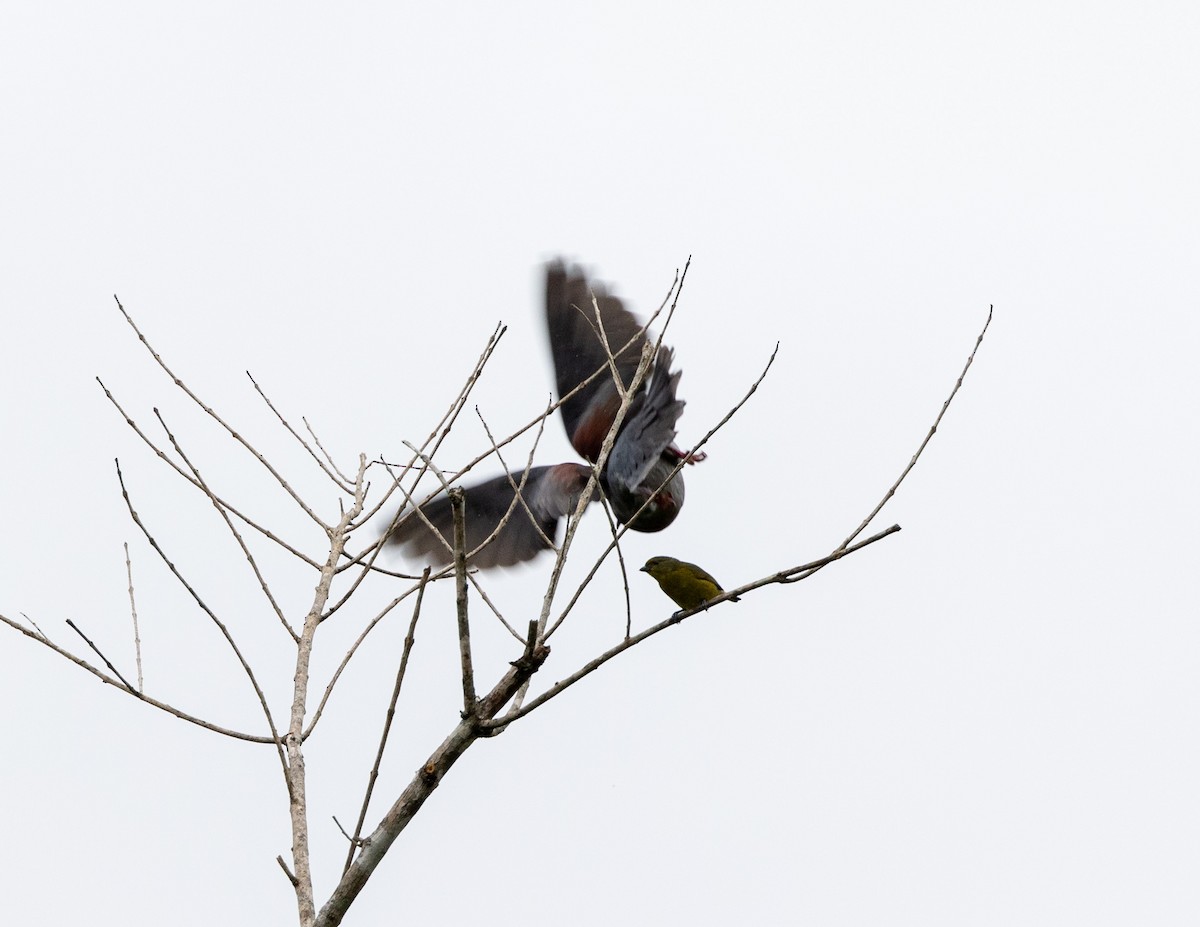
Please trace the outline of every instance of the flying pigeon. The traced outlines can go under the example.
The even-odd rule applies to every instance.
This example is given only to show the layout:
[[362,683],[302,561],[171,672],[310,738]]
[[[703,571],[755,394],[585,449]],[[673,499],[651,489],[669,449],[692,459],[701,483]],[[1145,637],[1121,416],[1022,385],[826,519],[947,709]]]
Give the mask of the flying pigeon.
[[[546,265],[545,305],[547,328],[559,397],[570,395],[559,407],[571,446],[585,459],[595,464],[621,404],[614,380],[613,367],[626,390],[632,384],[646,338],[640,323],[615,296],[580,272],[556,261]],[[680,460],[693,463],[703,459],[704,454],[689,455],[674,446],[677,424],[685,403],[676,396],[681,371],[672,372],[673,350],[661,345],[627,412],[598,482],[619,521],[637,531],[662,531],[676,518],[684,500],[684,480],[679,472],[663,485]],[[531,468],[521,490],[524,503],[512,504],[525,471],[519,470],[464,488],[467,553],[486,541],[512,507],[508,522],[488,544],[469,557],[469,564],[482,568],[514,565],[554,546],[561,518],[573,512],[592,472],[590,467],[576,462]],[[449,499],[443,494],[421,507],[436,535],[415,512],[408,512],[387,539],[402,546],[406,553],[442,567],[452,562],[453,520]],[[616,359],[610,368],[604,340]]]

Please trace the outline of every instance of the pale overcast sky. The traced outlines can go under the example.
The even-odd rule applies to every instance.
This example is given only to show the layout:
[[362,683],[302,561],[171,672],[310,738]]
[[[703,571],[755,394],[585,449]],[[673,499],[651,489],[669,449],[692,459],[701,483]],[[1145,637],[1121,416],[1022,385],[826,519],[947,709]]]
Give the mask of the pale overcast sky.
[[[692,266],[669,337],[683,370],[681,444],[692,444],[728,410],[781,342],[773,373],[688,475],[687,506],[667,532],[626,538],[630,563],[663,553],[701,562],[729,587],[830,552],[876,503],[926,434],[993,303],[996,317],[969,377],[922,461],[879,519],[904,531],[798,585],[766,588],[649,641],[460,761],[396,845],[345,923],[819,925],[1195,924],[1200,905],[1200,674],[1195,487],[1200,228],[1200,11],[1186,3],[410,4],[13,4],[0,17],[3,114],[0,306],[3,312],[0,610],[82,653],[72,618],[129,674],[134,663],[122,542],[131,544],[147,692],[235,729],[266,727],[243,673],[208,621],[187,602],[127,516],[112,460],[118,456],[139,514],[243,643],[280,717],[291,696],[290,645],[210,505],[142,447],[94,382],[98,375],[149,431],[158,407],[208,480],[318,556],[322,539],[248,455],[197,412],[152,362],[113,306],[115,292],[175,371],[273,459],[326,517],[337,497],[263,407],[243,372],[249,370],[290,418],[307,417],[345,468],[361,453],[398,459],[430,431],[499,320],[509,327],[474,399],[498,434],[535,416],[553,387],[540,312],[540,266],[556,254],[582,262],[644,315],[654,310],[690,254]],[[229,741],[139,704],[8,628],[0,628],[1,879],[10,924],[295,924],[294,895],[274,860],[290,851],[286,796],[272,748]],[[346,850],[331,818],[355,819],[409,615],[404,606],[351,668],[307,750],[317,894],[324,901]],[[380,813],[458,719],[457,658],[449,588],[428,601],[375,807]],[[624,633],[624,598],[617,570],[606,567],[559,638],[539,684],[560,678]],[[487,579],[495,602],[520,624],[537,612],[551,560]],[[359,610],[340,615],[318,637],[317,692],[373,608],[397,588],[376,580]],[[510,640],[475,609],[481,689],[516,655]],[[630,577],[634,626],[665,618],[672,606],[644,574]],[[281,566],[277,590],[298,625],[316,577]],[[480,451],[487,441],[472,411],[444,449],[447,468]],[[575,459],[556,420],[537,451],[541,463]],[[581,529],[578,569],[607,533],[595,509]]]

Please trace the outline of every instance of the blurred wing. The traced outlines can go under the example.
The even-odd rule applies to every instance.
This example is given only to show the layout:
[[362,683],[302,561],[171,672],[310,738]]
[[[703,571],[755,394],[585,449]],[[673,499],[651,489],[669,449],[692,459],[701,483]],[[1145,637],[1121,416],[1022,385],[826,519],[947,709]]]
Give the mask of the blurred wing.
[[[465,515],[466,545],[468,553],[484,542],[508,514],[508,521],[492,541],[468,559],[469,565],[485,569],[500,566],[510,566],[529,559],[550,547],[555,538],[560,518],[570,513],[588,477],[588,468],[575,464],[531,468],[522,493],[529,509],[519,503],[512,507],[515,496],[514,484],[520,486],[523,470],[498,477],[465,489]],[[436,530],[436,534],[414,513],[409,513],[388,538],[388,543],[404,546],[406,554],[440,567],[452,563],[453,515],[449,498],[443,494],[423,506],[424,515]]]
[[[659,350],[648,388],[634,402],[610,454],[606,471],[607,482],[632,492],[642,484],[676,436],[676,424],[682,413],[685,402],[675,397],[681,374],[680,370],[672,373],[673,350],[663,345]],[[655,490],[658,486],[648,486],[646,490]]]
[[[623,384],[628,387],[637,369],[645,336],[636,317],[624,308],[621,300],[607,293],[603,285],[589,282],[581,271],[566,268],[560,261],[546,266],[546,318],[559,398],[565,396],[598,370],[608,366],[608,357],[597,326],[596,307],[609,346],[616,358],[616,366]],[[561,405],[561,411],[568,437],[576,451],[587,460],[595,461],[620,404],[611,373],[606,371]]]

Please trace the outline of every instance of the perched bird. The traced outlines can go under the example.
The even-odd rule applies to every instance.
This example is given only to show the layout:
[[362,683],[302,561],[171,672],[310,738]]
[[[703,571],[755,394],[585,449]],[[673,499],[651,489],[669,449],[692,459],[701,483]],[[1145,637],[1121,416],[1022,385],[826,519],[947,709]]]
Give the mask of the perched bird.
[[[657,556],[649,559],[639,571],[646,572],[657,581],[663,591],[684,610],[695,609],[722,594],[724,590],[713,576],[697,565],[665,556]],[[739,597],[731,596],[730,601],[740,601]]]
[[[613,371],[626,391],[632,383],[647,337],[636,317],[600,284],[590,283],[583,273],[556,261],[546,265],[545,314],[559,397],[568,397],[559,408],[571,446],[585,459],[595,464],[621,404]],[[681,373],[672,370],[673,350],[662,345],[629,407],[598,481],[618,520],[637,531],[659,532],[675,519],[684,501],[684,482],[680,472],[667,479],[680,460],[695,464],[706,455],[689,455],[673,445],[684,402],[676,396]],[[483,568],[513,565],[554,546],[560,520],[574,510],[591,474],[591,468],[577,462],[532,468],[521,490],[522,500],[513,505],[524,471],[516,471],[464,488],[467,553],[488,539],[512,507],[510,518],[492,541],[469,557],[471,565]],[[441,495],[421,508],[434,533],[416,512],[407,512],[387,540],[403,546],[407,553],[444,566],[452,561],[453,519],[448,497]],[[611,366],[605,340],[614,358]]]

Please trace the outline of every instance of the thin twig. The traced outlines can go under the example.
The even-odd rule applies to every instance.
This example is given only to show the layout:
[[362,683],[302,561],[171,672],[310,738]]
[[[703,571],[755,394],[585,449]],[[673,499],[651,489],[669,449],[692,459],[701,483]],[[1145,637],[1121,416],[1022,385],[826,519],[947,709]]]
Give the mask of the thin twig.
[[343,657],[332,676],[314,713],[303,733],[302,739],[307,740],[320,718],[336,684],[350,661],[371,632],[395,607],[420,588],[419,583],[401,593],[386,605],[369,621]]
[[506,619],[489,597],[476,575],[478,571],[468,570],[467,577],[476,592],[494,616],[513,637],[519,642],[523,642],[524,638]]
[[149,531],[134,508],[123,478],[119,461],[115,461],[119,481],[123,497],[132,519],[164,563],[201,609],[206,613],[223,635],[245,672],[254,690],[267,721],[286,780],[288,773],[288,763],[284,755],[281,741],[264,693],[247,661],[226,626],[207,605],[166,555],[154,537]]
[[[568,393],[562,396],[543,412],[501,440],[494,442],[494,447],[478,455],[448,477],[444,477],[445,483],[456,482],[480,463],[493,455],[496,449],[505,447],[534,427],[543,427],[544,421],[564,404],[602,375],[609,371],[607,361],[590,375],[582,380]],[[414,451],[413,461],[402,467],[405,473],[415,469],[419,470],[408,493],[401,490],[406,497],[406,505],[418,509],[439,494],[442,490],[432,490],[418,502],[413,500],[417,496],[416,487],[420,480],[428,471],[428,464],[436,450],[425,452],[424,445],[419,450],[405,440],[404,445]],[[617,350],[617,354],[622,353],[632,345],[645,338],[646,331],[664,309],[661,305],[642,328]],[[385,531],[384,536],[388,535],[398,526],[400,516],[407,512],[402,506]],[[371,511],[372,515],[382,507],[383,499]],[[420,468],[414,467],[418,458],[426,463]],[[393,485],[388,491],[388,496],[399,487]],[[473,377],[478,377],[479,365]],[[388,466],[387,462],[380,460],[381,465]],[[669,312],[675,311],[673,303]]]
[[426,567],[423,574],[407,633],[403,643],[402,653],[377,752],[369,777],[368,784],[352,838],[348,836],[350,846],[343,872],[347,870],[351,864],[356,850],[361,844],[361,836],[375,784],[377,780],[391,727],[394,719],[397,702],[406,673],[409,658],[415,642],[415,628],[419,617],[425,589],[431,569]]
[[333,821],[340,832],[353,847],[354,847],[356,838],[352,837],[341,824],[336,815],[330,815]]
[[461,719],[450,734],[427,759],[372,833],[362,841],[362,850],[343,876],[316,918],[314,927],[335,927],[342,922],[348,908],[361,891],[395,840],[442,781],[447,772],[477,739],[488,734],[480,722],[494,717],[529,677],[536,673],[549,655],[549,648],[536,644],[537,624],[532,621],[526,651],[510,668],[489,693],[477,701],[477,714]]
[[[137,436],[154,452],[157,457],[169,466],[180,476],[197,488],[201,488],[195,479],[149,439],[136,422],[124,409],[104,383],[98,376],[96,380],[110,402]],[[222,506],[253,529],[314,569],[319,569],[320,565],[297,549],[283,540],[224,500],[220,499]]]
[[[371,549],[370,560],[353,580],[349,587],[321,618],[323,622],[340,609],[350,598],[373,569],[373,563],[389,534],[401,521],[400,515],[405,509],[403,505],[394,517],[390,526],[377,540]],[[413,450],[415,456],[424,459],[427,467],[431,468],[445,489],[449,490],[449,485],[441,471],[414,446],[405,440],[406,446]],[[407,499],[406,505],[411,505],[412,500],[408,492],[401,484],[399,479],[393,477],[393,489],[398,489]],[[416,514],[432,532],[436,530],[423,511],[415,510]],[[334,573],[339,573],[344,569],[359,561],[357,557],[348,564],[339,564]],[[391,475],[390,465],[385,465]],[[413,579],[419,578],[404,576]],[[352,526],[349,530],[355,530]]]
[[618,547],[621,538],[630,530],[629,526],[651,502],[658,491],[665,487],[686,464],[687,459],[701,449],[746,403],[755,393],[769,372],[778,354],[780,346],[778,342],[760,374],[737,403],[683,456],[666,478],[627,522],[614,529],[611,521],[612,538],[605,550],[599,556],[572,596],[564,610],[546,632],[545,639],[549,639],[563,622],[575,606],[584,590],[594,577],[612,551]]
[[[573,512],[569,515],[562,545],[558,549],[537,621],[537,636],[540,643],[548,639],[547,624],[567,556],[582,516],[594,493],[600,493],[600,479],[629,409],[652,368],[666,330],[678,304],[691,260],[690,255],[682,273],[676,272],[676,281],[668,292],[663,305],[672,300],[659,338],[652,345],[648,336],[649,327],[663,310],[662,305],[618,353],[622,353],[632,344],[641,339],[641,354],[628,386],[621,394],[621,401],[598,454],[592,465],[592,471]],[[576,386],[568,395],[560,398],[559,405],[603,372],[616,369],[612,352],[605,340],[606,362],[591,377]],[[520,707],[528,691],[528,679],[515,695],[514,705]],[[583,582],[584,587],[598,569],[610,546]],[[583,590],[581,586],[572,598],[567,612]],[[565,611],[550,630],[560,625],[565,617]],[[650,503],[648,498],[638,513]]]
[[321,452],[329,466],[346,485],[348,489],[352,489],[352,478],[342,472],[322,443],[320,439],[306,417],[302,416],[302,421],[317,447]]
[[124,547],[128,584],[128,591],[130,602],[134,639],[138,685],[137,689],[139,693],[144,691],[141,646],[136,607],[130,555],[128,543],[124,542]]
[[329,528],[320,517],[316,515],[291,487],[287,481],[266,458],[191,390],[182,379],[171,370],[152,346],[125,309],[118,298],[113,295],[119,310],[157,364],[192,401],[222,427],[233,439],[239,443],[257,460],[262,464],[299,507],[318,525],[327,532]]
[[[554,539],[547,536],[542,529],[538,519],[531,510],[523,494],[524,489],[533,466],[533,461],[544,430],[545,416],[541,419],[519,483],[515,481],[488,425],[477,405],[475,411],[491,444],[496,457],[514,492],[514,502],[520,505],[548,549],[557,550]],[[474,553],[482,549],[502,532],[513,515],[515,506],[511,506],[494,529],[482,543],[476,547]]]
[[642,354],[625,396],[616,412],[613,422],[606,435],[596,460],[593,464],[591,475],[568,522],[563,542],[558,551],[544,597],[538,620],[539,640],[545,640],[548,617],[569,550],[580,520],[594,492],[598,491],[600,475],[604,469],[626,415],[649,371],[655,356],[653,348],[648,341],[643,344]]
[[109,669],[131,693],[137,693],[123,676],[99,649],[81,630],[71,619],[67,619],[66,624],[74,630],[84,641],[101,659]]
[[53,642],[34,624],[36,633],[0,613],[0,621],[27,637],[44,645],[69,661],[90,673],[102,682],[130,695],[149,705],[197,726],[216,733],[246,742],[265,744],[274,743],[273,738],[266,736],[249,734],[219,726],[196,716],[187,713],[145,694],[132,689],[122,682],[98,669],[71,652]]
[[40,638],[44,640],[49,640],[44,633],[33,619],[29,617],[25,612],[21,612],[22,617],[34,628]]
[[287,620],[275,599],[254,557],[241,535],[235,527],[226,508],[207,484],[197,468],[188,457],[166,423],[158,408],[153,408],[154,412],[175,451],[183,461],[230,531],[250,566],[264,594],[282,626],[289,635],[294,643],[298,643],[299,637]]
[[897,525],[836,553],[809,564],[783,571],[726,592],[696,609],[678,611],[669,618],[633,636],[623,640],[564,679],[555,683],[551,687],[528,703],[492,721],[481,722],[485,729],[501,728],[523,717],[560,694],[572,685],[588,675],[610,660],[646,639],[674,625],[731,597],[761,586],[785,581],[786,577],[798,570],[807,570],[811,573],[821,566],[840,559],[900,530]]
[[287,781],[289,792],[289,814],[292,832],[292,856],[297,880],[296,897],[300,924],[311,927],[316,918],[308,824],[308,801],[303,732],[309,694],[309,685],[314,639],[327,605],[351,524],[360,516],[364,505],[366,462],[365,455],[360,454],[358,469],[354,481],[355,491],[352,505],[328,531],[329,550],[300,633],[300,640],[297,646],[292,700],[286,737],[287,757]]
[[283,426],[297,441],[338,488],[347,493],[352,493],[354,487],[350,484],[350,480],[344,477],[322,459],[296,431],[278,410],[248,370],[245,373],[260,396],[268,407],[272,411]]
[[868,526],[892,497],[900,485],[911,471],[936,432],[939,424],[962,385],[965,377],[974,360],[976,353],[982,342],[992,319],[993,306],[989,304],[989,309],[986,321],[964,366],[952,390],[943,405],[932,426],[908,464],[878,504],[853,533],[844,541],[839,549],[844,548]]
[[294,888],[299,888],[299,883],[295,876],[291,871],[281,856],[277,856],[275,859]]
[[[427,457],[432,457],[450,433],[475,386],[481,377],[484,369],[508,328],[499,323],[488,340],[482,352],[458,395],[420,447],[421,452],[427,452]],[[362,522],[367,522],[379,512],[388,502],[392,494],[398,487],[398,482],[393,482],[375,505],[365,513]],[[415,477],[410,494],[415,493],[417,485],[426,472],[422,466]],[[405,473],[411,472],[420,456],[415,453],[412,459],[404,468]]]
[[463,717],[473,716],[476,709],[477,698],[475,690],[473,664],[471,652],[466,574],[465,492],[460,487],[453,487],[448,494],[453,518],[456,603],[463,695]]

